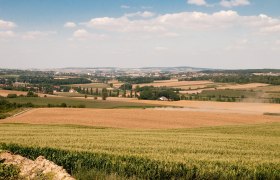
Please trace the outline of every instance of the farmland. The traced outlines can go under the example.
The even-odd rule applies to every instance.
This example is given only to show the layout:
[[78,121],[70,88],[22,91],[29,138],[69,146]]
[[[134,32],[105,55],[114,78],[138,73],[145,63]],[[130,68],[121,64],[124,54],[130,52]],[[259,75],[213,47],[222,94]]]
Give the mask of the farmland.
[[85,107],[90,108],[103,108],[107,109],[114,108],[139,108],[152,107],[161,106],[159,105],[151,104],[147,104],[136,102],[112,101],[111,102],[107,101],[95,100],[88,98],[89,99],[82,98],[82,99],[67,97],[44,97],[46,98],[40,97],[19,97],[17,98],[9,99],[10,102],[21,103],[31,103],[35,105],[35,106],[46,107],[50,104],[55,105],[59,105],[62,103],[66,103],[67,106],[74,106],[85,105]]
[[[63,167],[72,175],[78,179],[208,179],[279,179],[280,173],[280,140],[280,104],[270,100],[280,97],[280,86],[256,82],[249,83],[215,82],[210,80],[184,81],[169,76],[157,77],[137,77],[121,76],[114,79],[100,76],[80,75],[73,74],[69,76],[57,76],[56,80],[64,80],[61,85],[38,84],[29,84],[22,88],[18,88],[16,84],[2,85],[4,90],[0,90],[0,95],[17,94],[18,96],[1,97],[6,109],[4,119],[0,121],[0,149],[7,150],[29,158],[34,159],[41,155]],[[72,77],[87,84],[72,84]],[[166,97],[167,101],[158,101],[158,97]],[[97,83],[87,83],[89,81]]]
[[44,108],[42,109],[35,109],[16,117],[0,121],[6,123],[17,123],[40,124],[69,124],[104,127],[124,128],[141,129],[161,129],[184,128],[189,128],[211,126],[233,125],[240,124],[253,124],[273,122],[280,122],[280,117],[267,116],[256,114],[220,113],[222,112],[208,112],[186,111],[171,110],[135,109],[68,109],[56,108],[48,109]]
[[[190,129],[156,130],[138,130],[88,127],[63,125],[36,125],[14,124],[2,124],[0,127],[0,141],[7,143],[14,143],[30,147],[44,147],[74,151],[94,153],[96,158],[106,154],[107,159],[107,163],[118,157],[123,157],[122,161],[130,166],[132,175],[136,175],[141,178],[154,177],[152,173],[159,173],[157,177],[163,177],[169,170],[160,168],[163,163],[167,169],[172,164],[182,163],[182,169],[185,167],[190,170],[196,167],[195,176],[203,178],[209,177],[232,178],[240,177],[255,178],[261,177],[270,179],[279,177],[280,157],[279,151],[280,147],[280,123],[268,123],[259,125],[251,125],[220,127],[213,127]],[[107,169],[108,172],[118,173],[127,176],[131,175],[129,171],[122,171],[120,164],[115,164],[111,166],[112,170]],[[150,172],[142,168],[148,168],[148,164],[141,164],[141,162],[145,163],[148,159],[150,166],[159,165]],[[92,168],[96,168],[100,170],[106,170],[103,166],[93,165]],[[179,177],[185,173],[190,172],[177,170],[177,176]],[[136,161],[130,161],[131,158],[139,159],[137,167]],[[117,165],[120,170],[113,170]],[[136,164],[137,170],[132,170]],[[175,171],[172,167],[171,171]],[[173,177],[177,177],[175,173]]]

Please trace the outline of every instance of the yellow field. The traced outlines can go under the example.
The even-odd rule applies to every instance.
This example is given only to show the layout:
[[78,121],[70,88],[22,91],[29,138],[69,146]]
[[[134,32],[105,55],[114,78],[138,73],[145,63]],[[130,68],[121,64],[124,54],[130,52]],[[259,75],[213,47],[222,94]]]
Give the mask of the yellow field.
[[150,86],[159,87],[163,86],[170,87],[189,86],[198,85],[213,84],[213,82],[209,81],[178,81],[177,79],[175,80],[168,80],[156,81],[152,83],[138,84],[134,84],[133,86],[134,88],[138,85],[141,87],[146,86]]
[[70,124],[92,126],[122,128],[145,129],[161,129],[184,128],[191,128],[211,126],[236,125],[241,124],[255,124],[273,122],[280,122],[280,118],[276,116],[267,116],[256,114],[249,114],[221,112],[209,112],[205,111],[203,112],[178,110],[176,109],[171,110],[167,109],[109,109],[73,109],[51,108],[53,109],[45,108],[34,109],[18,116],[0,121],[2,123],[17,123],[40,124]]
[[226,112],[239,113],[262,114],[267,112],[276,113],[280,113],[280,104],[258,103],[227,102],[202,101],[188,101],[184,100],[178,101],[166,101],[144,100],[140,100],[133,98],[117,98],[111,97],[106,100],[111,101],[117,101],[134,102],[150,104],[159,105],[170,106],[179,107],[183,107],[188,108],[188,110],[192,109],[198,111],[206,111],[219,112],[221,111]]

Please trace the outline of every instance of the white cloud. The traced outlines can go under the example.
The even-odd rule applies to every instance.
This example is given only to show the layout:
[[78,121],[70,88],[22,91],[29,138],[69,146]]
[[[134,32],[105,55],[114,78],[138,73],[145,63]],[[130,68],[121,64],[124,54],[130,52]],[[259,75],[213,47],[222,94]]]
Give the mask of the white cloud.
[[90,34],[87,30],[83,29],[80,29],[76,30],[73,34],[73,36],[74,38],[85,39],[90,37]]
[[139,12],[126,14],[123,16],[128,17],[137,17],[148,18],[156,16],[155,15],[155,13],[147,11],[143,11],[145,12]]
[[121,5],[121,8],[124,9],[129,9],[131,7],[127,5]]
[[265,27],[261,28],[261,30],[260,31],[264,33],[280,33],[280,24],[277,24],[279,25]]
[[56,34],[56,32],[54,31],[44,31],[46,32],[40,31],[31,31],[24,33],[22,36],[23,39],[28,40],[34,40],[46,38],[47,36]]
[[[236,11],[229,10],[227,11],[221,11],[210,14],[209,13],[195,12],[185,12],[169,14],[159,15],[155,15],[152,13],[145,13],[139,12],[131,14],[126,14],[123,16],[117,18],[109,17],[93,18],[88,22],[84,23],[87,27],[95,29],[114,32],[131,33],[145,33],[151,34],[151,33],[162,36],[162,38],[165,34],[167,38],[168,35],[176,37],[179,34],[183,33],[187,30],[191,30],[202,31],[223,29],[228,28],[241,28],[247,31],[258,33],[273,33],[280,31],[280,19],[270,17],[266,15],[262,14],[258,16],[243,16],[239,15]],[[132,18],[138,16],[142,17],[146,17],[153,16],[148,18]]]
[[229,8],[232,7],[239,6],[243,6],[250,5],[250,1],[248,0],[222,0],[220,3],[221,6]]
[[0,38],[10,38],[15,37],[15,33],[12,31],[0,31]]
[[0,29],[11,29],[16,27],[16,24],[14,22],[6,21],[0,19]]
[[77,30],[73,33],[74,40],[75,39],[83,40],[90,39],[102,39],[106,38],[106,35],[102,34],[95,34],[91,33],[84,29],[79,29]]
[[190,4],[200,6],[206,6],[207,4],[208,3],[204,0],[188,0],[187,3]]
[[64,25],[64,27],[69,28],[74,28],[78,26],[73,22],[66,22]]

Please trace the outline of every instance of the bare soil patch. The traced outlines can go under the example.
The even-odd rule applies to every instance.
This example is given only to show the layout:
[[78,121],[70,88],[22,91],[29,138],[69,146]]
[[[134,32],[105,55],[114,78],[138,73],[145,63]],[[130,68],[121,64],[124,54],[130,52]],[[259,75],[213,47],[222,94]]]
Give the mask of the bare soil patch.
[[280,122],[280,118],[278,117],[269,116],[254,114],[244,114],[221,112],[206,112],[186,111],[162,109],[111,109],[107,110],[103,109],[78,109],[44,108],[42,109],[35,109],[15,117],[0,121],[0,123],[19,123],[42,124],[68,124],[79,125],[94,126],[107,127],[122,128],[145,129],[159,129],[182,128],[192,128],[210,126],[237,125],[238,124],[254,124],[272,122]]

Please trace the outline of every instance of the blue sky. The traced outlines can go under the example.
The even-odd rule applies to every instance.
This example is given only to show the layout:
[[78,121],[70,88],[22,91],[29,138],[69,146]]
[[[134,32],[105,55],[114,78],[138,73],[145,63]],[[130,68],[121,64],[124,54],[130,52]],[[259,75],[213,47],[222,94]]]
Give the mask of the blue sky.
[[126,67],[159,66],[190,66],[220,68],[280,68],[280,62],[278,58],[280,54],[280,0],[146,0],[19,0],[0,0],[0,67],[17,68],[43,68],[76,66],[81,67],[111,66]]

